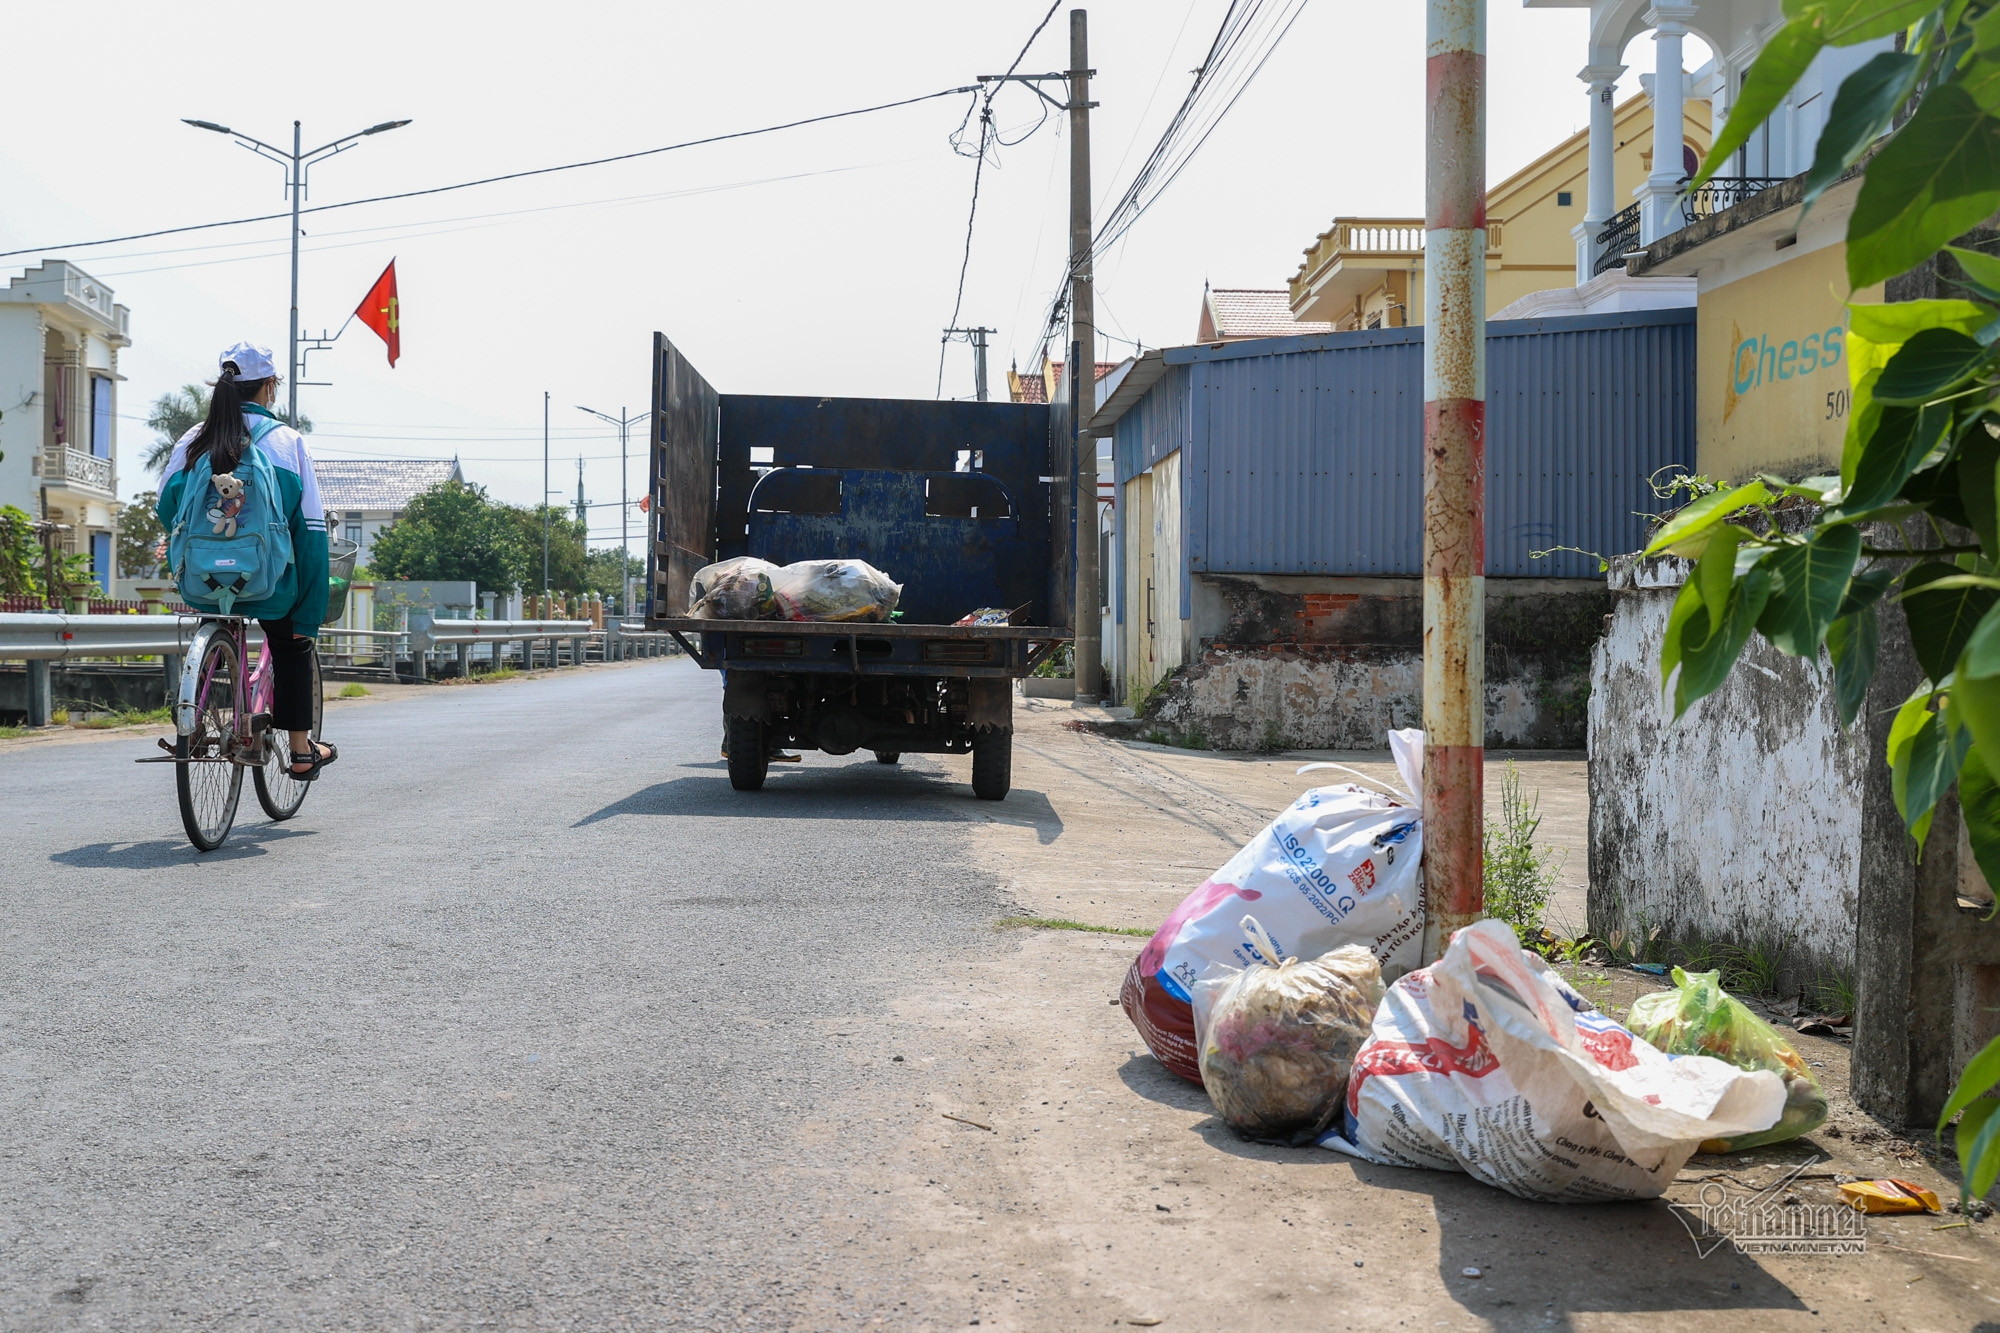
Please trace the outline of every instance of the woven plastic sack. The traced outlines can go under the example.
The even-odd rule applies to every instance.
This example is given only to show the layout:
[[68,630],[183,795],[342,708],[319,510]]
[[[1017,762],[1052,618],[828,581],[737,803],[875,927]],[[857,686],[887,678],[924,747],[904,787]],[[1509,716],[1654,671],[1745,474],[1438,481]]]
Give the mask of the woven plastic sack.
[[769,575],[776,619],[796,621],[886,622],[897,604],[902,588],[879,570],[864,561],[849,559],[797,561]]
[[[1342,1111],[1349,1074],[1383,993],[1380,966],[1366,946],[1346,945],[1307,962],[1289,958],[1274,966],[1256,965],[1242,969],[1216,967],[1196,985],[1194,1002],[1202,1083],[1223,1120],[1244,1137],[1300,1145],[1314,1141]],[[1244,917],[1243,927],[1253,942],[1265,938],[1252,917]]]
[[1458,931],[1439,962],[1404,976],[1389,988],[1349,1079],[1343,1133],[1322,1138],[1321,1145],[1387,1165],[1461,1171],[1522,1198],[1555,1203],[1657,1198],[1703,1141],[1764,1131],[1777,1122],[1785,1102],[1785,1087],[1775,1072],[1742,1070],[1705,1055],[1669,1057],[1591,1007],[1537,956],[1522,950],[1508,925],[1487,919]]
[[764,619],[773,616],[775,608],[771,580],[781,567],[760,558],[746,556],[729,559],[706,566],[696,572],[690,583],[690,617],[736,620]]
[[1635,1001],[1627,1015],[1627,1027],[1637,1036],[1670,1055],[1708,1055],[1742,1069],[1769,1070],[1785,1082],[1786,1100],[1780,1119],[1771,1129],[1702,1142],[1702,1152],[1729,1153],[1790,1140],[1817,1129],[1828,1117],[1826,1096],[1795,1049],[1775,1030],[1722,988],[1716,971],[1689,975],[1677,966],[1671,971],[1676,990],[1646,994]]
[[1121,1005],[1150,1050],[1169,1070],[1190,1081],[1201,1082],[1192,1003],[1192,989],[1212,966],[1247,967],[1258,958],[1244,943],[1238,922],[1249,907],[1284,956],[1315,958],[1348,943],[1366,945],[1391,977],[1418,963],[1424,922],[1421,876],[1422,823],[1415,793],[1421,790],[1423,732],[1411,729],[1389,733],[1391,752],[1407,791],[1397,798],[1349,784],[1307,791],[1175,908],[1134,961],[1121,988]]

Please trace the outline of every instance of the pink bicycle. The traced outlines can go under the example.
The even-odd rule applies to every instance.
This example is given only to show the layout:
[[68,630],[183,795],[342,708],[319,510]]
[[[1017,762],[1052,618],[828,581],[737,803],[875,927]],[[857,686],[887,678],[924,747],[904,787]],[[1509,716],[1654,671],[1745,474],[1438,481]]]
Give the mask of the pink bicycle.
[[[171,744],[161,741],[172,757],[140,761],[175,763],[180,811],[187,836],[198,850],[210,852],[222,844],[234,823],[245,768],[251,769],[258,801],[272,821],[284,821],[298,813],[310,785],[292,778],[287,740],[272,726],[273,687],[268,647],[251,656],[247,621],[240,617],[204,617],[195,631],[184,660],[174,710],[177,739]],[[313,719],[310,736],[320,739],[322,690],[317,652],[311,656]]]

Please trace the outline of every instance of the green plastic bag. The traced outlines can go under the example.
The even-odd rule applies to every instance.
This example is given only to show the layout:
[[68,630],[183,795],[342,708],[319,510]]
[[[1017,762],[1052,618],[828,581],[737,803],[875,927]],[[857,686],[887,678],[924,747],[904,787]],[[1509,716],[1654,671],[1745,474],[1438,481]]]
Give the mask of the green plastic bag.
[[1770,1070],[1785,1082],[1787,1097],[1781,1118],[1769,1129],[1732,1138],[1704,1141],[1699,1148],[1707,1153],[1731,1153],[1794,1139],[1821,1126],[1829,1111],[1824,1093],[1795,1049],[1774,1029],[1720,987],[1718,971],[1689,975],[1677,966],[1670,973],[1677,989],[1644,995],[1633,1003],[1625,1023],[1629,1030],[1659,1050],[1670,1055],[1708,1055],[1745,1070]]

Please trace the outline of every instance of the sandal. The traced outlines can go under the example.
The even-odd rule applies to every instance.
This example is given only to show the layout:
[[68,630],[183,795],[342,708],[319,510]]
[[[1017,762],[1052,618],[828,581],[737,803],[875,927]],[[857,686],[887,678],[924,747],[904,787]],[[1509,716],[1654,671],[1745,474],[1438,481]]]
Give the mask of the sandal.
[[[338,748],[331,743],[322,741],[314,741],[314,755],[310,767],[302,771],[295,766],[301,761],[297,756],[293,756],[287,767],[288,775],[296,782],[310,782],[316,779],[322,769],[336,761],[338,757]],[[322,755],[318,753],[321,748],[326,752]]]

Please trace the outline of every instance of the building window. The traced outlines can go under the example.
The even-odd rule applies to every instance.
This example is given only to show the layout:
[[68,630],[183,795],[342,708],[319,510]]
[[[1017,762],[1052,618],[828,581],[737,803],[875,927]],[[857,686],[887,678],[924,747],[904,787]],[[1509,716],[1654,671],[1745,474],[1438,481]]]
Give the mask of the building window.
[[107,597],[111,596],[113,588],[112,549],[112,534],[105,532],[91,533],[89,550],[92,574],[101,595]]
[[110,459],[112,452],[113,401],[112,380],[102,376],[91,376],[90,452],[94,457]]
[[1562,191],[1557,193],[1557,198],[1556,202],[1559,207],[1572,207],[1573,199],[1572,193],[1568,191]]
[[350,523],[346,525],[346,539],[359,545],[362,539],[362,526],[358,523]]

